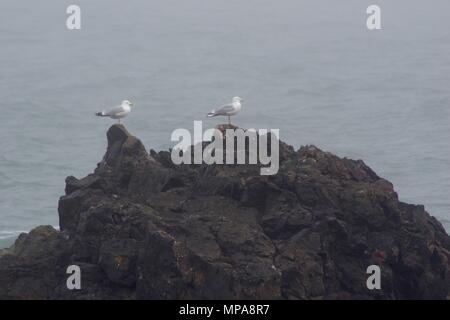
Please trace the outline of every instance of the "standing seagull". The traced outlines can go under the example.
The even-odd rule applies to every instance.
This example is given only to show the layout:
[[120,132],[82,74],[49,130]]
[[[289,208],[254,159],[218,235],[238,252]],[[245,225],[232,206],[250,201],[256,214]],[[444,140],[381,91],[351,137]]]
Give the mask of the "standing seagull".
[[232,116],[236,114],[241,110],[242,106],[243,99],[239,97],[235,97],[232,99],[232,103],[224,105],[212,111],[207,115],[208,117],[223,116],[228,116],[228,120],[230,126],[231,124],[230,116]]
[[129,100],[125,100],[120,104],[122,105],[114,107],[108,111],[105,111],[99,112],[95,114],[96,116],[105,117],[109,117],[113,119],[118,119],[119,124],[120,123],[120,119],[126,117],[131,111],[131,107],[134,105]]

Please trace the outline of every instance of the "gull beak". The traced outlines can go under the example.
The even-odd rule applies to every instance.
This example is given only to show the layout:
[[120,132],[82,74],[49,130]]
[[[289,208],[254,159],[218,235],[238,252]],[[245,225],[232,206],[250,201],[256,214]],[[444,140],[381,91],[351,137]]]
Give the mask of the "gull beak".
[[134,106],[134,103],[130,102],[130,106]]

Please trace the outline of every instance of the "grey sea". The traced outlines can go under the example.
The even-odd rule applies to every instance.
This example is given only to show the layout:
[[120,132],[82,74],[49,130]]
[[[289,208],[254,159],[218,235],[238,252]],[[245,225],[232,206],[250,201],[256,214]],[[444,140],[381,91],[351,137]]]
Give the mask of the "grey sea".
[[446,0],[420,1],[415,0],[376,1],[381,9],[381,30],[369,31],[366,26],[366,10],[374,1],[359,0],[283,0],[277,1],[243,0],[164,0],[117,0],[75,1],[81,8],[81,30],[67,30],[66,25],[66,9],[73,1],[57,0],[30,1],[18,0],[1,0],[0,8],[0,248],[10,245],[19,234],[41,224],[58,226],[57,201],[64,192],[64,178],[69,175],[82,177],[93,171],[105,151],[106,141],[105,132],[114,121],[95,117],[94,113],[130,98],[137,106],[123,122],[131,132],[143,140],[148,149],[168,149],[175,144],[169,140],[175,128],[193,129],[193,120],[205,120],[204,127],[213,127],[226,119],[205,119],[206,112],[238,95],[246,99],[243,109],[234,119],[235,124],[247,128],[279,128],[282,140],[297,147],[310,143],[341,156],[363,160],[379,175],[392,182],[402,201],[423,205],[450,230],[450,2]]

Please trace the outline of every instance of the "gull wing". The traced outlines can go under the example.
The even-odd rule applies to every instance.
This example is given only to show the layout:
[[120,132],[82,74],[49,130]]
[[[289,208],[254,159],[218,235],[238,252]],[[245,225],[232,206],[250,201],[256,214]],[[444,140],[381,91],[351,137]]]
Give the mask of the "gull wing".
[[228,113],[235,111],[233,104],[226,104],[211,112],[215,115],[228,115]]
[[125,112],[124,108],[121,106],[118,106],[114,107],[108,111],[107,110],[106,115],[110,116],[114,116],[122,114],[124,112]]

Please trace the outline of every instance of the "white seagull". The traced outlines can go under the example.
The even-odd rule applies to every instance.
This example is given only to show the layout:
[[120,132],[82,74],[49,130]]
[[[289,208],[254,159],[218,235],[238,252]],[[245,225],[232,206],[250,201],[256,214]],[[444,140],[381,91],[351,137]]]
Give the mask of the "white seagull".
[[239,97],[235,97],[232,99],[232,103],[224,105],[212,111],[207,115],[208,117],[223,116],[228,116],[228,120],[230,126],[231,124],[230,116],[232,116],[236,114],[241,110],[242,106],[243,99]]
[[117,106],[112,108],[108,111],[97,112],[95,115],[97,116],[104,117],[109,117],[113,119],[118,119],[119,123],[120,123],[120,119],[125,117],[131,112],[131,108],[134,104],[128,100],[123,100],[120,106]]

